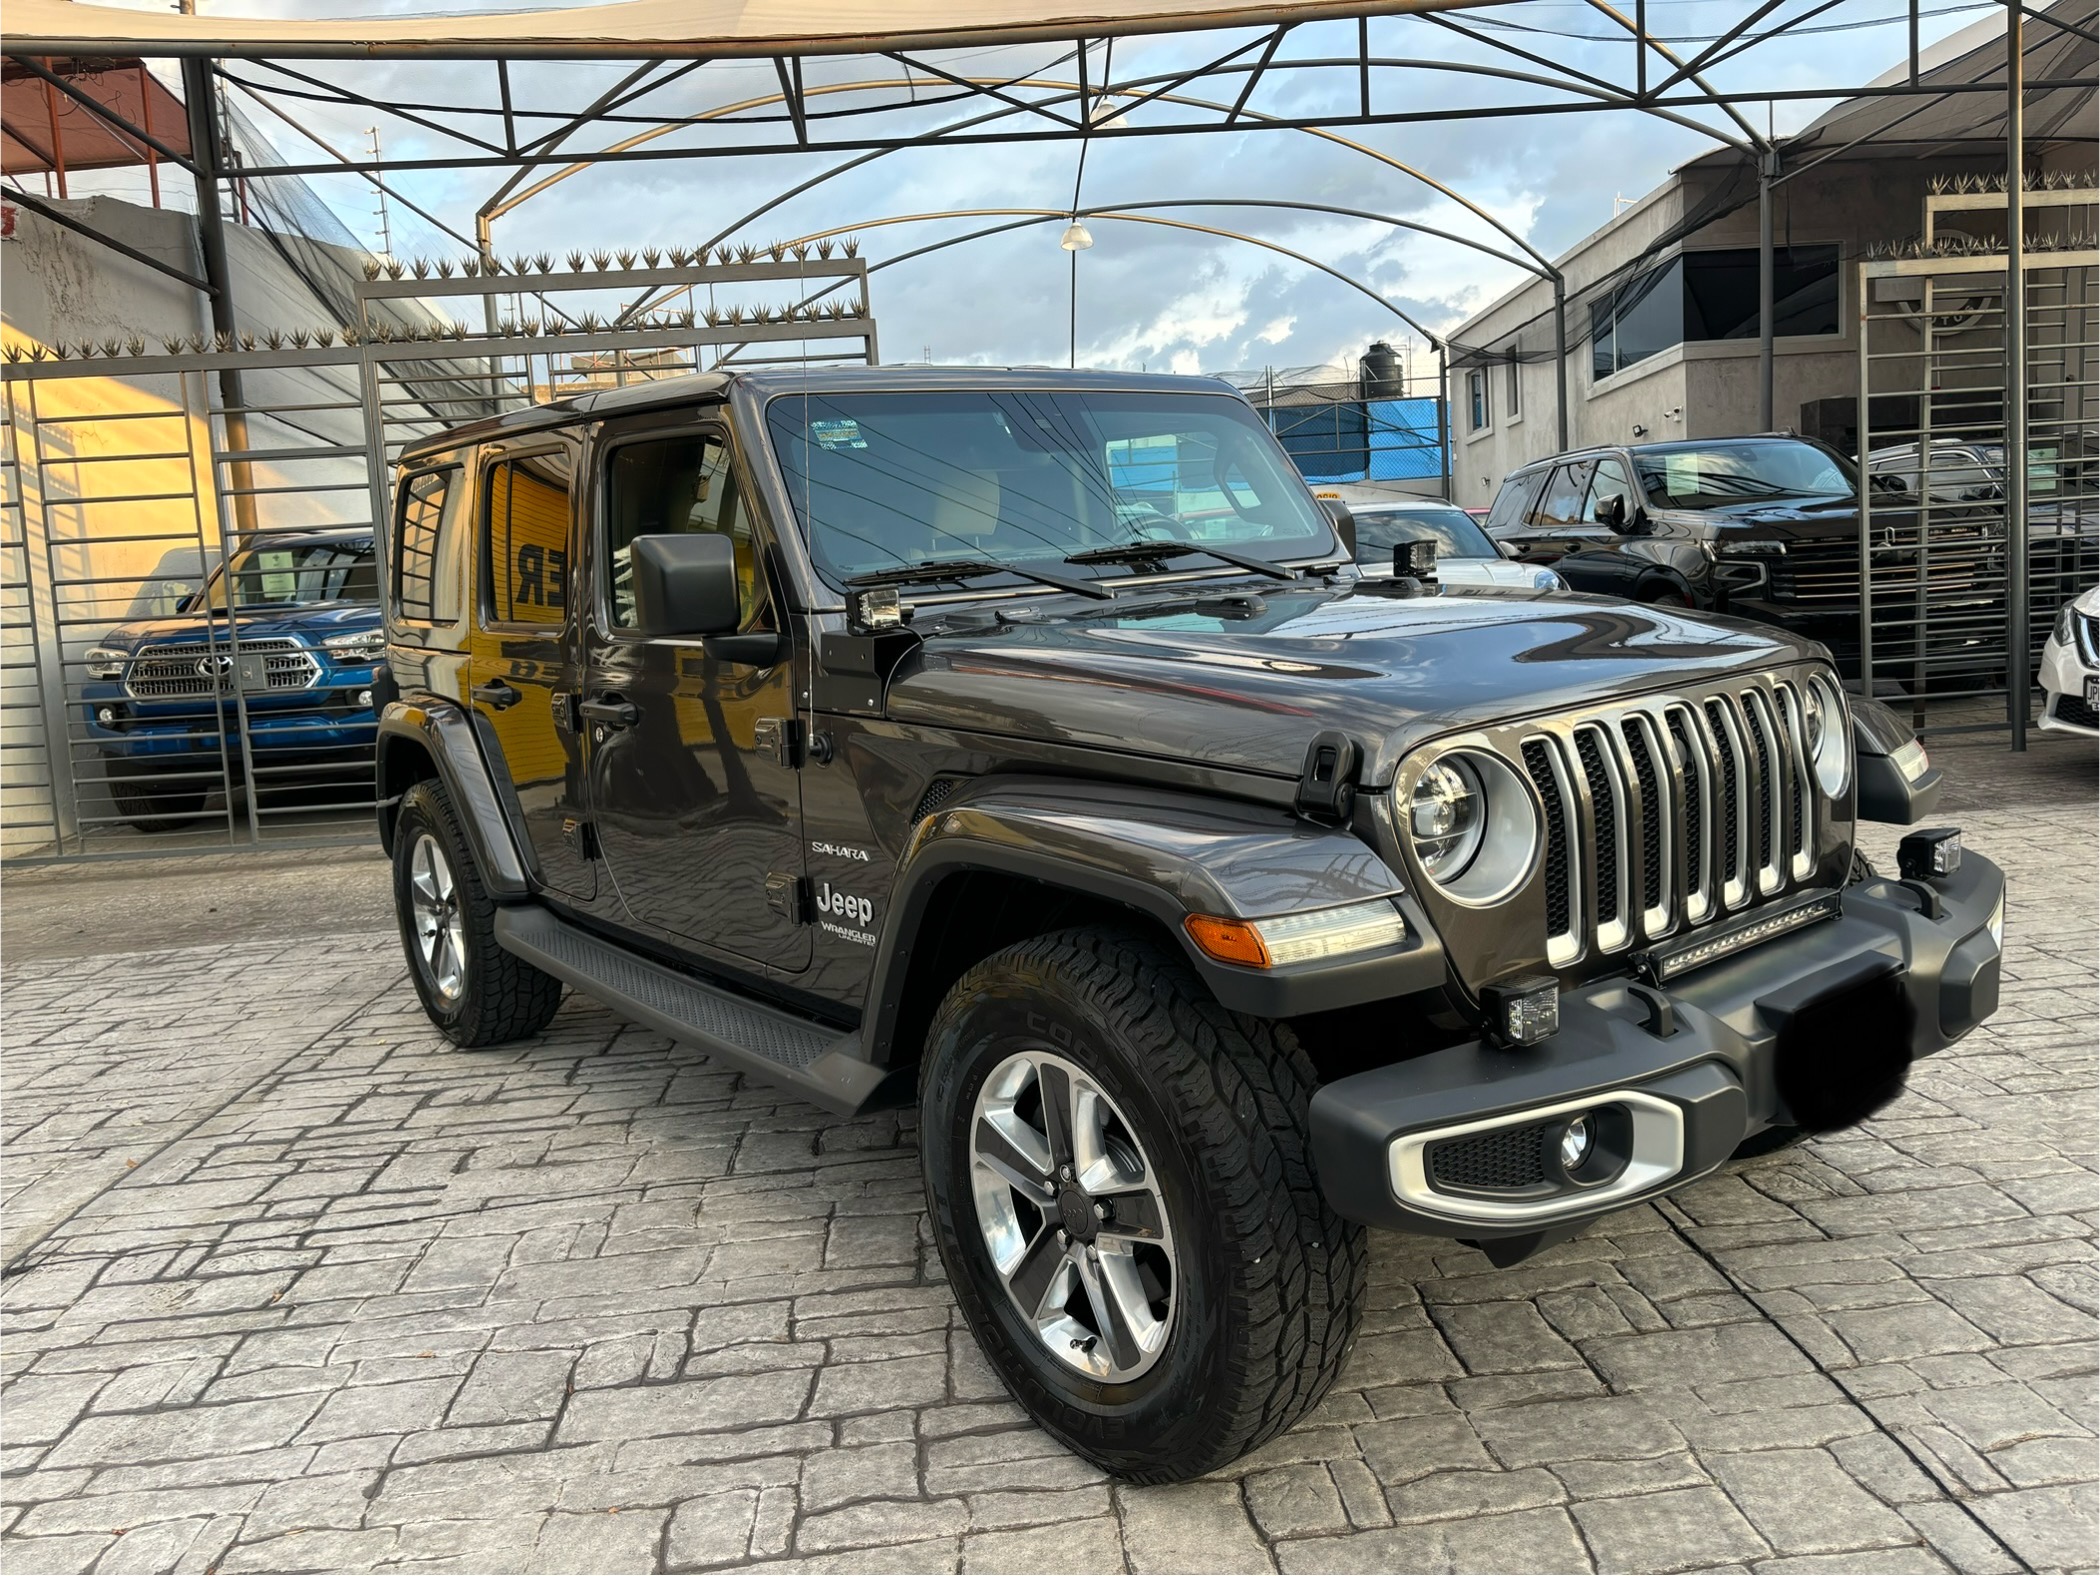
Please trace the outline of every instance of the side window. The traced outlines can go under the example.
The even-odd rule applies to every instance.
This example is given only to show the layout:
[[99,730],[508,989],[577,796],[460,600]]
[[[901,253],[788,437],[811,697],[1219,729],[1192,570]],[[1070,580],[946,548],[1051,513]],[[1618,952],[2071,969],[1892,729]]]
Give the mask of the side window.
[[608,468],[606,563],[609,569],[609,612],[614,628],[632,628],[634,612],[630,544],[638,536],[709,531],[730,537],[734,544],[744,627],[763,622],[764,602],[751,523],[744,506],[730,450],[720,434],[694,434],[632,442],[614,450]]
[[1467,374],[1469,417],[1469,430],[1475,432],[1487,430],[1492,426],[1492,409],[1489,390],[1489,375],[1486,369],[1474,369]]
[[1485,522],[1486,529],[1493,532],[1517,529],[1524,523],[1525,507],[1536,480],[1536,472],[1511,477],[1505,481],[1495,498]]
[[1557,525],[1575,522],[1579,517],[1590,468],[1587,463],[1556,467],[1538,511],[1539,523],[1543,525]]
[[484,478],[482,558],[486,615],[491,622],[541,627],[562,625],[567,604],[573,458],[568,449],[508,458],[490,466]]
[[1632,486],[1623,464],[1615,458],[1605,458],[1597,463],[1594,477],[1582,517],[1584,522],[1592,524],[1609,524],[1602,516],[1603,507],[1609,499],[1621,499],[1617,520],[1621,524],[1631,520],[1635,502]]
[[393,597],[396,616],[409,621],[444,623],[458,618],[460,585],[456,553],[461,471],[456,465],[414,474],[403,479],[398,492],[393,567]]

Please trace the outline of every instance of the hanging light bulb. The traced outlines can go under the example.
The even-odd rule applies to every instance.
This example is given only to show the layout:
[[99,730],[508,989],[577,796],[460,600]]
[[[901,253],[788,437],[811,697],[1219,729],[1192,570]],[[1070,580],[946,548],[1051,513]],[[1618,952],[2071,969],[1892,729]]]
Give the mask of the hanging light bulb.
[[1070,253],[1091,248],[1094,243],[1093,237],[1085,225],[1075,216],[1061,234],[1060,247]]

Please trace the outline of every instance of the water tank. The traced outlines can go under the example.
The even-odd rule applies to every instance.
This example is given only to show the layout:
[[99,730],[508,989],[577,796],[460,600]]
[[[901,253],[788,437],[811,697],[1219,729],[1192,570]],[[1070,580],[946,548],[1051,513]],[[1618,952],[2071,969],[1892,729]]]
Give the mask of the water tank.
[[1402,398],[1405,394],[1405,373],[1401,358],[1389,343],[1382,340],[1372,343],[1360,361],[1360,379],[1361,397],[1368,399]]

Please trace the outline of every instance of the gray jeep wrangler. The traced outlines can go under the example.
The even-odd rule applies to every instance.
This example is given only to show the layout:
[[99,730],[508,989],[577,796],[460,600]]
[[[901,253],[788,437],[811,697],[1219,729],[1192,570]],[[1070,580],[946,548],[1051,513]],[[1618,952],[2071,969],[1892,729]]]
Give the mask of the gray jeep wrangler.
[[1890,879],[1854,855],[1857,817],[1913,822],[1930,811],[1939,775],[1888,712],[1845,696],[1825,651],[1773,628],[1571,593],[1435,594],[1419,554],[1389,578],[1358,575],[1344,512],[1324,513],[1252,408],[1210,380],[1031,371],[855,369],[698,376],[589,395],[449,432],[404,455],[384,551],[389,662],[377,755],[380,814],[412,977],[433,1022],[462,1046],[528,1037],[549,1023],[565,986],[841,1115],[917,1100],[928,1210],[955,1296],[1003,1381],[1046,1429],[1114,1474],[1158,1482],[1214,1470],[1296,1422],[1336,1379],[1360,1320],[1369,1227],[1471,1241],[1502,1265],[1750,1152],[1861,1120],[1996,1007],[2004,880],[1947,830],[1912,833]]

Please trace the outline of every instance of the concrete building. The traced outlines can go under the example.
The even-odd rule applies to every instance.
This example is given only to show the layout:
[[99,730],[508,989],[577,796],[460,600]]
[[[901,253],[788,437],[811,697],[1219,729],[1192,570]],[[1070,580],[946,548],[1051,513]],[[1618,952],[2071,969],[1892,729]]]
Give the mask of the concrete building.
[[[1556,260],[1566,287],[1567,447],[1739,434],[1759,430],[1758,178],[1749,157],[1727,148],[1695,160]],[[1781,148],[1783,181],[1775,190],[1774,425],[1814,434],[1848,450],[1856,443],[1858,264],[1872,249],[1919,235],[1928,193],[1949,179],[2003,177],[2003,97],[1985,93],[1943,96],[1918,113],[1915,101],[1863,97],[1839,105]],[[1551,283],[1535,277],[1511,291],[1453,331],[1450,374],[1454,494],[1463,505],[1486,505],[1509,470],[1559,451]],[[2090,186],[2094,155],[2092,92],[2042,94],[2026,110],[2029,177],[2083,174]],[[1923,56],[1930,76],[2003,81],[2004,25],[2002,17],[1956,35]],[[2029,77],[2092,75],[2092,45],[2030,21]],[[2092,215],[2059,209],[2028,226],[2065,225],[2091,233]],[[2089,29],[2093,0],[2062,0],[2052,11]],[[2002,212],[1975,225],[2001,239]]]

